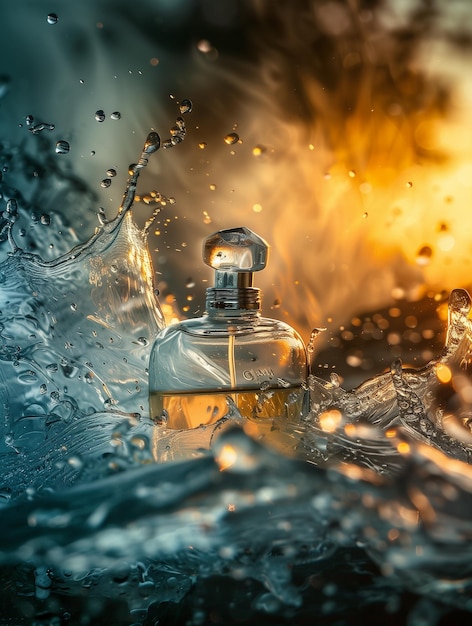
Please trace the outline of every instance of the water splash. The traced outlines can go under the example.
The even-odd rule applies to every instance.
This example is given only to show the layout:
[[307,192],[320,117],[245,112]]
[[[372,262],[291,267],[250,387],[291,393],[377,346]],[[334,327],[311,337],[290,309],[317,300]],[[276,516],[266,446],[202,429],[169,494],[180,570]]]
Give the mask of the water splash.
[[[277,614],[280,623],[290,623],[305,611],[321,620],[341,619],[354,604],[372,611],[380,596],[393,614],[408,610],[406,591],[424,599],[414,609],[419,616],[440,602],[439,615],[457,607],[470,612],[472,575],[469,550],[472,481],[470,411],[471,298],[463,289],[451,292],[446,344],[442,353],[422,369],[403,368],[397,359],[391,369],[346,392],[335,375],[327,382],[311,375],[307,389],[312,409],[297,423],[269,419],[257,442],[232,403],[219,424],[190,431],[171,431],[147,418],[147,361],[153,337],[164,323],[153,290],[153,274],[146,243],[150,222],[140,231],[131,214],[139,172],[162,144],[159,135],[152,130],[132,171],[117,216],[109,222],[104,215],[93,238],[50,262],[20,248],[16,240],[23,209],[21,199],[9,198],[1,219],[2,240],[12,248],[0,267],[0,407],[0,506],[2,510],[1,562],[18,590],[12,616],[22,619],[47,609],[57,616],[56,600],[77,618],[76,598],[81,598],[81,616],[105,615],[115,623],[152,623],[161,618],[176,624],[184,613],[189,624],[203,623],[218,611],[224,624],[234,623],[224,599],[201,592],[206,580],[237,590],[246,581],[242,600],[232,599],[234,612],[249,610],[259,624]],[[179,117],[167,141],[185,136],[185,126]],[[354,590],[335,572],[338,565],[359,583]],[[181,614],[167,615],[169,603],[179,604]],[[120,615],[110,618],[108,601]]]

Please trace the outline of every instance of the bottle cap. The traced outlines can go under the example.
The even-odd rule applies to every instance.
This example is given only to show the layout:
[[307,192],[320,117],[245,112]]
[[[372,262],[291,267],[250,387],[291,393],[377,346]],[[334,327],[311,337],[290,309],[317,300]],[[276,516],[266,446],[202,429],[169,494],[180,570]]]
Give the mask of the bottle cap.
[[267,265],[269,246],[261,237],[245,227],[240,227],[218,231],[211,235],[204,241],[203,252],[203,261],[215,270],[215,287],[207,290],[207,310],[216,309],[227,309],[260,310],[260,290],[253,287],[253,272],[263,270]]

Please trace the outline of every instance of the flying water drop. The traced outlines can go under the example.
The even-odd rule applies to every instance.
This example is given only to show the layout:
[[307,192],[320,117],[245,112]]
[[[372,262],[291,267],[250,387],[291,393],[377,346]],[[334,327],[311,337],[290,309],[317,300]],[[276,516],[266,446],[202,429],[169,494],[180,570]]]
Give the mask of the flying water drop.
[[28,129],[32,134],[36,135],[43,131],[43,130],[47,130],[51,131],[55,129],[55,125],[54,124],[46,123],[42,122],[28,128]]
[[57,24],[58,20],[58,18],[57,14],[53,13],[49,13],[47,17],[47,23],[51,25],[53,25]]
[[180,104],[179,107],[181,114],[184,114],[189,113],[192,111],[193,105],[190,99],[183,99]]
[[106,116],[103,110],[97,110],[95,114],[95,117],[96,121],[101,122],[103,122],[104,121]]
[[117,111],[111,114],[110,117],[113,120],[117,120],[121,119],[121,113]]
[[157,151],[160,147],[160,135],[154,131],[149,133],[146,140],[143,148],[143,152],[147,154],[151,154]]
[[228,145],[232,145],[236,144],[239,140],[240,139],[238,134],[236,133],[230,133],[225,136],[224,140]]
[[148,135],[144,144],[140,159],[136,165],[130,165],[130,172],[135,171],[137,167],[139,169],[146,166],[148,163],[148,155],[152,154],[159,149],[161,145],[161,141],[160,137],[158,133],[152,130]]
[[70,149],[70,145],[67,141],[63,140],[59,140],[56,144],[55,150],[57,154],[65,154],[69,153]]

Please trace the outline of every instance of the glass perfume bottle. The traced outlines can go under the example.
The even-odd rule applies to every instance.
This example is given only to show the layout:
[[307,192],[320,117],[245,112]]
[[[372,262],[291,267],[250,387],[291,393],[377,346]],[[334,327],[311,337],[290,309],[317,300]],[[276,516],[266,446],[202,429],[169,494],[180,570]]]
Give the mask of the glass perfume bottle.
[[306,396],[304,386],[307,376],[307,355],[303,341],[294,329],[283,322],[262,317],[260,289],[253,287],[253,273],[265,268],[268,256],[268,245],[263,239],[245,227],[218,231],[205,240],[203,248],[203,261],[215,270],[215,286],[206,290],[206,311],[202,317],[183,321],[166,328],[157,335],[150,357],[149,376],[151,417],[159,422],[165,420],[170,429],[187,429],[214,423],[228,413],[228,397],[232,398],[242,417],[256,421],[285,416],[296,421],[305,408]]

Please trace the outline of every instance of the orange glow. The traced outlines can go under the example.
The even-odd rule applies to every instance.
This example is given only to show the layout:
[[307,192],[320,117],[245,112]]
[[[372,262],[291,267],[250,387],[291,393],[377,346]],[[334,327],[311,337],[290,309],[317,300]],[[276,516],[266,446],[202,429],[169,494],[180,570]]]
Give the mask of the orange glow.
[[236,462],[237,458],[237,453],[235,449],[231,445],[225,444],[216,459],[216,461],[219,467],[220,471],[224,471],[230,467]]
[[331,409],[320,414],[319,419],[320,426],[323,431],[330,433],[335,432],[340,425],[342,421],[342,415],[339,410],[335,409]]
[[436,367],[435,372],[438,379],[441,383],[445,384],[449,383],[452,379],[452,373],[449,367],[443,363],[439,363]]
[[400,454],[408,454],[410,451],[410,445],[407,443],[405,442],[401,442],[397,445],[397,449]]
[[355,425],[351,424],[346,424],[344,428],[344,430],[347,436],[352,437],[356,436],[357,430]]

